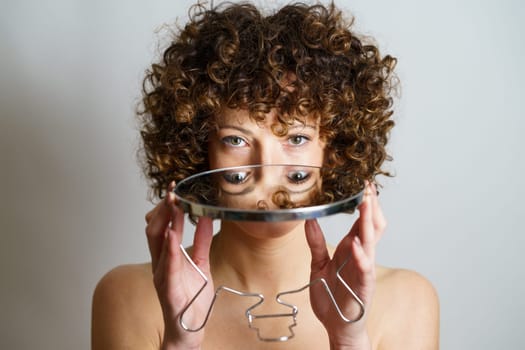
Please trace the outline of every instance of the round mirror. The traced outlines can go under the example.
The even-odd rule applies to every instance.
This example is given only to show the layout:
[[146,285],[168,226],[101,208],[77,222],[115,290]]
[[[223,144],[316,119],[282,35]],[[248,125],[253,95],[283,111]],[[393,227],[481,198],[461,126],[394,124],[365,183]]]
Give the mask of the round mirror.
[[331,169],[305,165],[273,164],[271,165],[253,165],[216,169],[196,174],[179,182],[174,190],[180,206],[192,216],[207,216],[218,219],[244,221],[284,221],[310,219],[342,212],[353,212],[362,200],[364,184],[346,174]]

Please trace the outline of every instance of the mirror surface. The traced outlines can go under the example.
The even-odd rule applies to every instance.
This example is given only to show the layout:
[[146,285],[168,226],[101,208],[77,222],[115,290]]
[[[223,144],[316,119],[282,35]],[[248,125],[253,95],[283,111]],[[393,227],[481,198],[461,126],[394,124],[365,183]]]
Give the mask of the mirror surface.
[[249,165],[211,170],[193,175],[179,182],[174,190],[180,206],[192,216],[208,216],[219,219],[243,221],[284,221],[309,219],[344,212],[353,212],[362,200],[364,186],[360,181],[345,174],[331,169],[304,165],[272,164],[270,165]]

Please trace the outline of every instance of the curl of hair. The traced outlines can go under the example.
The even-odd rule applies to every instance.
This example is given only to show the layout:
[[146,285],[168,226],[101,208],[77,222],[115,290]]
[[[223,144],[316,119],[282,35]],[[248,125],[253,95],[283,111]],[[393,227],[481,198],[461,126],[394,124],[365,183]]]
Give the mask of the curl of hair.
[[214,129],[215,116],[225,107],[247,109],[254,120],[261,122],[272,109],[277,109],[280,126],[274,132],[283,134],[294,120],[303,120],[308,116],[318,118],[321,136],[326,142],[324,165],[348,176],[356,186],[362,186],[364,180],[374,181],[378,174],[390,175],[381,168],[385,160],[390,159],[386,149],[389,133],[394,124],[392,117],[392,94],[396,81],[393,71],[397,59],[387,55],[382,58],[377,47],[359,38],[351,29],[353,20],[347,21],[333,3],[326,6],[297,3],[285,6],[276,12],[265,16],[254,5],[226,3],[209,8],[201,4],[194,5],[190,13],[190,20],[174,37],[159,61],[151,66],[144,79],[142,104],[139,113],[143,147],[141,153],[145,175],[150,179],[155,196],[162,198],[169,182],[178,181],[192,174],[208,169],[208,136]]

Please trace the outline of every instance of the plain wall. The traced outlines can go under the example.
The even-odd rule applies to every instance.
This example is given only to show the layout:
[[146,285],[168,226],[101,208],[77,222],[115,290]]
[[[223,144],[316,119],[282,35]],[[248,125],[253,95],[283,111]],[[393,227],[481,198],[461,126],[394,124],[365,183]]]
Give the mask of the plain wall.
[[[157,43],[162,34],[154,34],[164,23],[173,23],[178,16],[184,21],[190,1],[24,0],[2,2],[0,14],[0,269],[0,349],[89,349],[91,295],[99,278],[118,264],[142,262],[149,259],[144,232],[144,215],[153,205],[147,201],[147,187],[135,160],[138,136],[133,114],[143,73],[157,53]],[[397,57],[402,90],[395,117],[397,123],[389,148],[395,159],[388,166],[397,176],[384,180],[380,198],[390,226],[379,246],[378,261],[383,265],[415,269],[433,281],[441,299],[441,343],[443,349],[516,349],[524,347],[525,277],[520,253],[525,243],[523,225],[525,192],[519,181],[524,171],[524,89],[525,73],[524,64],[525,7],[518,1],[491,1],[341,0],[336,3],[355,14],[358,31],[375,37],[382,50]],[[355,218],[340,214],[324,221],[331,242],[336,244]]]

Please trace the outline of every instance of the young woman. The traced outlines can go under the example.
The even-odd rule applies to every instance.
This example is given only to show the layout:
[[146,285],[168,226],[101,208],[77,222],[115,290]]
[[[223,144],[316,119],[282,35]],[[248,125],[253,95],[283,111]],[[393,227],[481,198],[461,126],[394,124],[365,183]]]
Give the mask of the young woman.
[[[395,58],[381,55],[375,46],[364,42],[356,36],[335,6],[291,4],[266,17],[249,4],[226,4],[213,8],[195,7],[189,22],[173,39],[159,63],[153,64],[145,79],[142,118],[144,168],[156,196],[162,199],[146,216],[146,232],[152,260],[149,264],[120,266],[105,275],[96,288],[93,301],[92,349],[438,349],[439,308],[436,293],[428,281],[415,272],[375,266],[375,247],[385,228],[386,223],[379,204],[375,182],[377,175],[386,174],[381,167],[388,156],[384,148],[392,125],[391,96]],[[327,167],[348,174],[366,187],[358,218],[336,248],[329,247],[316,220],[264,223],[223,221],[217,234],[213,235],[211,218],[198,217],[193,246],[187,249],[193,263],[207,276],[209,283],[189,309],[185,309],[204,282],[179,247],[182,238],[184,214],[177,204],[172,192],[174,183],[200,171],[249,164],[297,164]],[[288,336],[293,321],[285,317],[260,319],[250,328],[244,312],[258,300],[229,293],[218,294],[210,317],[200,331],[192,332],[184,329],[180,321],[194,329],[203,323],[217,286],[225,286],[246,292],[264,294],[265,300],[253,313],[275,315],[287,312],[273,297],[280,292],[294,290],[320,278],[325,278],[343,314],[358,321],[348,323],[341,318],[322,285],[313,285],[306,292],[294,294],[292,303],[299,309],[293,338],[285,342],[265,342],[258,339]],[[359,304],[337,279],[336,272],[342,265],[341,276],[364,304],[364,316]]]

